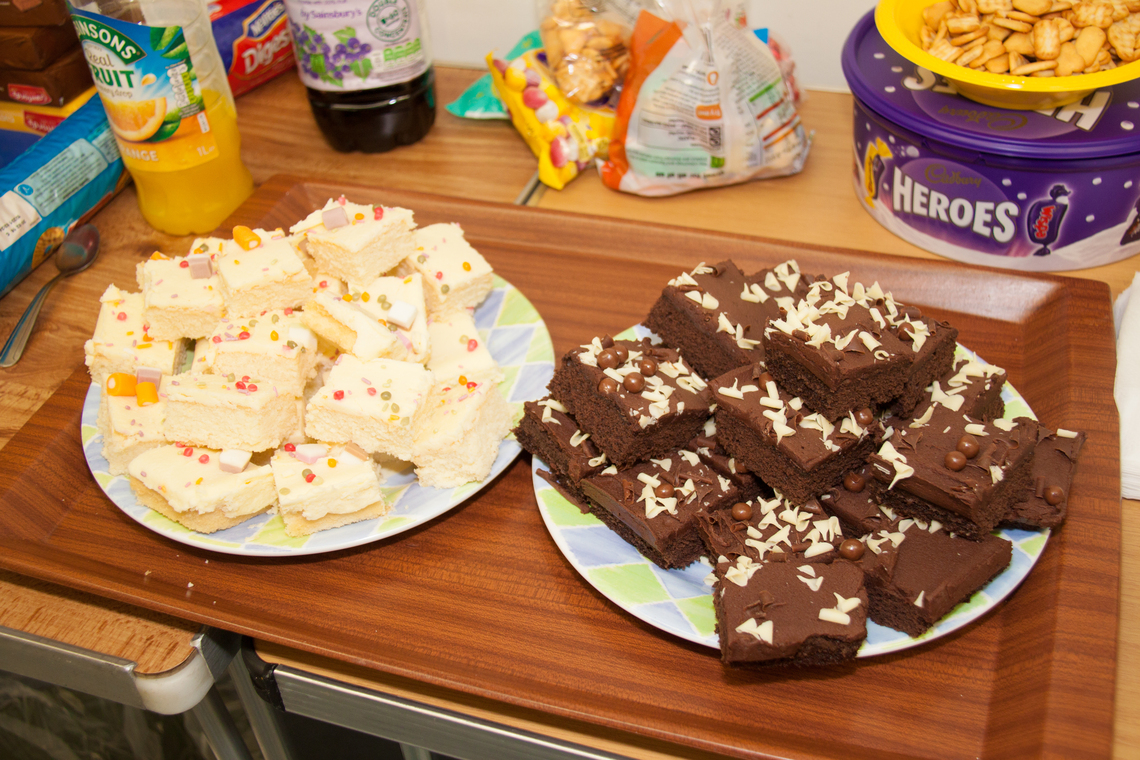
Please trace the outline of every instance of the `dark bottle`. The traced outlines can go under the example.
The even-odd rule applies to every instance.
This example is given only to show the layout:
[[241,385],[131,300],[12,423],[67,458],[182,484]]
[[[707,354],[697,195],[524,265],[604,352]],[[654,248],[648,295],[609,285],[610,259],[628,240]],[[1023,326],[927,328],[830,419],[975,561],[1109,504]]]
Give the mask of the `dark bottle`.
[[434,73],[431,63],[425,14],[421,0],[286,0],[299,74],[306,87],[315,120],[331,147],[339,151],[382,152],[418,141],[428,133],[435,119]]

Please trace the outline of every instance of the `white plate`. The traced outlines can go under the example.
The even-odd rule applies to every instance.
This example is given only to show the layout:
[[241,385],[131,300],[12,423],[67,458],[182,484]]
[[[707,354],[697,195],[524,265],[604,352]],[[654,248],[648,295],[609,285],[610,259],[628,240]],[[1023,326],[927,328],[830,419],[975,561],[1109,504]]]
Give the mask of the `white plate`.
[[[705,580],[712,569],[706,558],[680,570],[665,570],[652,563],[592,514],[584,514],[536,473],[546,465],[536,457],[532,462],[532,479],[539,510],[554,541],[573,567],[597,590],[628,613],[661,630],[693,642],[719,649],[711,591]],[[917,639],[867,620],[867,637],[857,657],[871,657],[914,647],[935,640],[974,621],[996,606],[1024,580],[1044,549],[1050,530],[1032,531],[1005,528],[997,533],[1014,544],[1010,566]],[[1002,392],[1006,419],[1035,416],[1018,392],[1007,382]],[[616,337],[623,339],[659,338],[643,326],[638,325]],[[974,355],[959,345],[959,354]]]
[[[304,537],[289,537],[280,518],[277,514],[263,514],[230,529],[207,535],[195,532],[139,504],[125,476],[111,476],[102,453],[102,437],[96,427],[101,388],[93,383],[87,394],[82,413],[82,435],[85,455],[93,476],[115,505],[140,524],[174,541],[213,551],[244,556],[297,556],[335,551],[387,538],[431,520],[458,505],[490,483],[519,455],[521,448],[511,435],[503,441],[489,476],[483,481],[449,489],[421,488],[410,466],[398,471],[390,471],[381,491],[394,507],[386,516],[328,530]],[[495,287],[474,313],[475,323],[488,348],[506,376],[499,389],[511,405],[516,420],[521,417],[523,402],[543,397],[554,369],[552,344],[545,323],[525,296],[502,278],[496,277]]]

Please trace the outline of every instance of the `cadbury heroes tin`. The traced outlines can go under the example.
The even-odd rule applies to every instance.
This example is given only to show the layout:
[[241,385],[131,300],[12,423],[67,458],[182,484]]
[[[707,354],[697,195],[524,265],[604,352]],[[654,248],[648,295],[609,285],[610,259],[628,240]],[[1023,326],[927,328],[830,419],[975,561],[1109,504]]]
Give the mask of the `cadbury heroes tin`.
[[878,34],[872,12],[861,19],[846,42],[841,64],[854,97],[855,186],[862,205],[889,231],[926,250],[968,263],[1034,271],[1058,271],[1100,266],[1140,253],[1140,82],[1133,81],[1094,92],[1078,103],[1045,111],[1023,111],[992,108],[961,97],[947,81],[901,57]]

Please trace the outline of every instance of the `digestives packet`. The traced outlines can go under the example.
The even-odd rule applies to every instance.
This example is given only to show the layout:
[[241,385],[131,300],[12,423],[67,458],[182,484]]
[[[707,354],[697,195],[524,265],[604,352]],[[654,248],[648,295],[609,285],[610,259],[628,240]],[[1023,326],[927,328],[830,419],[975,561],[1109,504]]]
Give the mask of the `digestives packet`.
[[646,196],[665,196],[693,190],[797,173],[801,170],[811,145],[778,64],[768,48],[748,28],[736,4],[720,0],[656,0],[659,13],[641,12],[630,42],[631,67],[623,87],[608,158],[599,165],[604,184],[614,189]]
[[488,53],[487,60],[493,82],[510,115],[513,124],[538,158],[540,181],[553,188],[561,189],[597,158],[605,157],[614,121],[613,110],[576,105],[565,97],[554,82],[545,61],[545,51],[532,48],[508,63]]

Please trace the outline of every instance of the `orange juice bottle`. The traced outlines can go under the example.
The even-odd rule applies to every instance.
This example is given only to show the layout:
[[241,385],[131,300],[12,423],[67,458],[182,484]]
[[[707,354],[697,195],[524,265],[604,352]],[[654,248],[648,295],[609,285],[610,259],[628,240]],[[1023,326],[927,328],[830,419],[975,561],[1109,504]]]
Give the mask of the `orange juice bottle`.
[[84,5],[71,5],[71,14],[123,160],[135,181],[140,209],[148,224],[162,231],[177,235],[211,232],[253,192],[253,181],[240,156],[240,141],[233,98],[204,7],[200,0],[91,0]]

